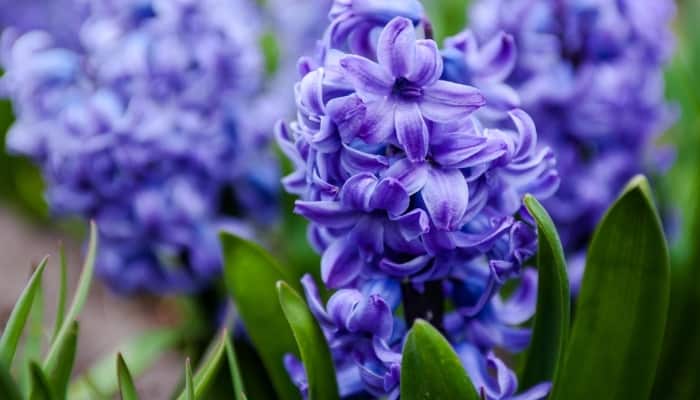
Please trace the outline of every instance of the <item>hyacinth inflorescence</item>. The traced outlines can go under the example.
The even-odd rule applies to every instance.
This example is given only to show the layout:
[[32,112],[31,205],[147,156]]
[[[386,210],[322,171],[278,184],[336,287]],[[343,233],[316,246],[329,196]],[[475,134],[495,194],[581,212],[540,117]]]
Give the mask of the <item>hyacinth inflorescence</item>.
[[558,168],[564,178],[560,190],[545,204],[559,228],[564,244],[572,259],[572,287],[575,291],[581,279],[583,254],[596,223],[627,181],[635,174],[644,173],[652,175],[663,173],[673,159],[670,149],[660,148],[655,140],[674,120],[674,109],[664,100],[663,69],[673,50],[673,37],[669,26],[676,7],[671,0],[480,0],[472,4],[471,18],[477,38],[485,39],[501,31],[511,34],[517,44],[518,54],[515,69],[505,80],[520,95],[521,105],[534,119],[543,142],[552,147],[559,161]]
[[249,236],[254,223],[267,221],[274,212],[277,182],[276,164],[265,149],[275,120],[267,125],[250,105],[260,89],[262,57],[257,42],[256,11],[244,0],[168,1],[153,0],[105,1],[90,2],[80,26],[77,50],[61,47],[48,32],[33,31],[20,35],[8,28],[3,35],[3,90],[12,98],[17,119],[8,136],[8,149],[36,160],[46,179],[48,200],[54,212],[96,219],[102,232],[97,272],[118,291],[189,291],[199,289],[222,270],[217,235],[219,229],[228,229]]
[[[537,275],[524,264],[536,252],[537,234],[521,201],[526,192],[545,199],[557,190],[559,179],[551,149],[538,145],[536,127],[528,114],[516,107],[518,96],[503,81],[515,65],[515,43],[509,35],[498,34],[480,46],[470,47],[470,78],[449,79],[451,51],[441,53],[432,39],[419,2],[410,0],[390,2],[358,0],[335,1],[319,57],[300,61],[301,78],[295,88],[298,112],[295,122],[277,125],[278,143],[297,168],[283,180],[286,190],[299,196],[295,211],[310,220],[309,241],[320,254],[322,283],[336,291],[324,305],[312,277],[302,279],[309,305],[325,333],[335,361],[342,397],[365,393],[392,398],[398,397],[402,346],[409,325],[416,318],[424,318],[439,328],[454,345],[476,387],[489,399],[540,399],[548,392],[548,382],[516,396],[516,376],[492,353],[495,348],[518,353],[528,345],[530,331],[518,326],[533,316]],[[307,387],[302,365],[290,354],[284,362],[303,393]],[[502,285],[517,279],[517,292],[506,298],[499,293]],[[465,38],[458,36],[449,45],[459,49]],[[487,372],[495,367],[498,381]],[[446,301],[453,305],[449,312],[443,308]]]

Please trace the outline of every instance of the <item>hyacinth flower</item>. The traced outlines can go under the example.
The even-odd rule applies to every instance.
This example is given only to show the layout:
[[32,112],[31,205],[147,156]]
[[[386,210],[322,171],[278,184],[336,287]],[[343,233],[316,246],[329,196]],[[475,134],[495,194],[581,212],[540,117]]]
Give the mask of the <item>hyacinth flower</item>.
[[34,31],[21,35],[9,28],[3,36],[2,66],[7,70],[1,85],[12,100],[18,118],[6,139],[10,151],[30,157],[38,163],[46,180],[48,201],[54,213],[95,219],[100,226],[102,238],[97,273],[119,292],[150,291],[198,291],[222,272],[217,232],[223,228],[251,238],[257,225],[266,224],[275,216],[277,166],[266,150],[268,133],[264,119],[254,115],[267,112],[263,106],[252,110],[250,100],[259,94],[262,62],[257,43],[256,14],[248,3],[213,0],[201,1],[170,1],[92,2],[80,29],[80,49],[74,50],[60,46],[48,32]]
[[[376,42],[353,53],[352,34],[366,35],[365,25],[358,22],[341,43],[326,39],[317,60],[302,60],[302,77],[295,87],[298,110],[296,122],[278,125],[278,143],[297,169],[283,180],[286,190],[300,196],[295,211],[310,220],[309,241],[321,255],[321,275],[324,285],[337,290],[325,306],[311,278],[303,279],[309,306],[321,325],[334,357],[342,396],[364,393],[392,398],[398,397],[401,351],[408,324],[419,318],[427,319],[455,344],[466,343],[477,348],[485,364],[494,347],[516,352],[527,346],[530,331],[516,326],[533,316],[535,277],[523,267],[536,249],[536,233],[527,214],[522,211],[522,197],[527,192],[545,198],[557,189],[558,177],[551,149],[538,145],[535,124],[524,111],[490,101],[479,87],[445,79],[444,60],[434,40],[419,38],[422,17],[412,21],[398,13],[375,36]],[[303,393],[307,382],[299,361],[288,355],[285,365]],[[517,295],[502,299],[499,288],[512,279],[521,280]],[[497,126],[489,116],[488,105],[502,112],[509,127]],[[499,391],[488,386],[489,398],[510,398],[514,391],[507,387]],[[446,314],[445,300],[455,307]],[[491,383],[475,380],[476,385]]]
[[[560,171],[566,178],[556,195],[545,202],[561,233],[565,248],[569,254],[572,289],[576,292],[581,281],[586,246],[597,222],[627,181],[637,173],[664,174],[673,159],[672,151],[655,143],[659,136],[674,121],[674,110],[664,99],[663,69],[672,52],[673,40],[670,24],[675,8],[673,1],[639,0],[610,1],[600,0],[498,0],[474,2],[471,9],[472,35],[483,41],[502,31],[512,35],[519,52],[511,57],[513,63],[503,80],[517,92],[523,109],[529,113],[536,122],[542,141],[553,149],[558,158]],[[467,60],[472,48],[459,49]]]

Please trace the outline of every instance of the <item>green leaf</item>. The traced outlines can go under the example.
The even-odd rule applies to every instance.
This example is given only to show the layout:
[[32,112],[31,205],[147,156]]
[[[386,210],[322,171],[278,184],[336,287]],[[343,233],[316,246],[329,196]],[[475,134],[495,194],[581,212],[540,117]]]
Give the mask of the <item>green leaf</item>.
[[117,354],[117,360],[116,365],[119,385],[119,389],[122,400],[137,400],[139,399],[134,383],[133,379],[128,367],[121,354]]
[[544,381],[551,381],[555,375],[558,366],[563,363],[570,324],[570,293],[564,252],[554,224],[548,213],[534,197],[527,195],[524,200],[526,206],[530,213],[537,223],[538,231],[538,248],[537,257],[538,279],[538,296],[532,337],[526,357],[525,364],[520,382],[521,388],[528,388]]
[[191,367],[189,357],[186,360],[185,383],[186,381],[185,386],[186,400],[195,400],[194,386]]
[[225,344],[226,346],[226,354],[229,367],[231,375],[231,378],[235,392],[235,400],[246,400],[246,392],[241,375],[240,369],[236,354],[233,343],[228,339]]
[[[120,347],[122,356],[130,368],[131,373],[138,376],[150,367],[162,354],[180,341],[182,334],[180,330],[169,328],[164,328],[143,333]],[[69,400],[91,400],[96,397],[95,392],[99,393],[100,397],[111,398],[118,390],[118,386],[116,365],[114,361],[117,355],[116,351],[100,360],[83,375],[73,381],[69,389]]]
[[79,325],[77,321],[73,321],[66,337],[58,351],[56,369],[51,371],[47,371],[53,392],[60,398],[65,398],[69,382],[72,374],[76,353],[79,329]]
[[61,243],[59,248],[60,268],[59,288],[56,315],[52,337],[53,342],[56,338],[60,329],[64,322],[65,312],[65,307],[67,296],[67,262],[64,245]]
[[47,354],[44,364],[46,370],[51,371],[55,369],[57,365],[60,349],[64,346],[63,342],[67,340],[72,321],[76,320],[86,302],[93,276],[97,245],[98,240],[97,235],[97,227],[95,223],[90,221],[90,236],[88,244],[88,248],[77,290],[71,306],[61,327]]
[[29,400],[51,400],[55,398],[52,392],[46,376],[37,362],[30,362],[29,368],[31,380]]
[[278,300],[275,285],[278,280],[288,280],[285,272],[269,254],[260,246],[223,232],[220,236],[224,255],[224,276],[227,288],[235,302],[242,320],[253,343],[258,351],[279,399],[300,399],[300,394],[289,377],[283,365],[283,356],[288,353],[298,353],[295,341]]
[[609,210],[596,230],[587,255],[587,263],[572,332],[564,363],[555,378],[551,400],[604,399],[648,399],[663,339],[669,295],[669,255],[661,224],[655,209],[646,178],[636,176]]
[[3,396],[3,399],[10,400],[22,400],[22,397],[19,388],[16,383],[13,379],[8,369],[3,365],[5,364],[0,363],[0,392]]
[[0,363],[7,365],[11,365],[16,352],[18,343],[30,312],[37,292],[41,286],[41,281],[47,262],[47,258],[45,257],[34,272],[29,282],[21,294],[14,307],[11,313],[0,340]]
[[[195,398],[206,398],[210,391],[216,384],[218,379],[222,376],[222,372],[228,368],[228,358],[227,349],[230,345],[230,335],[226,329],[221,333],[221,337],[215,347],[209,351],[209,353],[201,364],[193,378],[193,389]],[[226,383],[227,389],[233,388],[234,383],[231,374],[225,374]],[[183,400],[187,399],[188,391],[187,385],[185,389],[178,399]]]
[[44,298],[43,282],[40,282],[33,303],[32,308],[30,312],[26,330],[23,337],[23,345],[21,348],[21,352],[15,359],[15,364],[19,366],[19,384],[23,394],[28,394],[31,380],[29,367],[29,362],[40,359],[42,355],[42,348],[45,336],[44,327],[44,313],[45,309]]
[[291,328],[301,354],[308,381],[308,399],[313,400],[339,399],[339,393],[332,358],[324,336],[315,319],[303,298],[285,282],[279,280],[277,287],[280,303]]
[[421,320],[416,320],[413,325],[404,344],[401,371],[401,400],[422,400],[429,399],[438,400],[445,399],[476,400],[480,399],[455,352],[448,341],[433,327],[428,322]]

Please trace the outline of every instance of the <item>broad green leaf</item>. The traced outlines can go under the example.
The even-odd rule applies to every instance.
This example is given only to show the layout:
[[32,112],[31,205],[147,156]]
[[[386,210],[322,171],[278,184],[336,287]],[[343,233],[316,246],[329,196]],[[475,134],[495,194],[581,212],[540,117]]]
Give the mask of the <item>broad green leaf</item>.
[[664,332],[669,295],[669,255],[661,224],[655,209],[646,178],[636,176],[608,211],[597,228],[587,254],[587,262],[572,332],[563,365],[558,371],[550,400],[602,399],[628,399],[643,400],[649,398]]
[[194,400],[196,399],[195,395],[194,386],[191,367],[189,358],[186,359],[185,383],[185,391],[186,397],[185,395],[186,400]]
[[47,371],[51,386],[57,397],[62,398],[66,396],[68,386],[73,370],[77,347],[79,329],[79,325],[77,321],[73,321],[71,325],[65,340],[62,342],[62,346],[58,351],[58,361],[55,370]]
[[401,371],[401,386],[400,391],[402,400],[440,400],[445,399],[476,400],[480,399],[455,352],[448,341],[433,327],[428,322],[421,320],[416,320],[413,325],[404,344]]
[[291,328],[301,354],[308,382],[308,400],[326,400],[339,399],[339,394],[332,357],[324,336],[315,319],[303,298],[285,282],[281,281],[277,283],[280,304]]
[[29,400],[51,400],[55,398],[52,392],[46,376],[38,363],[34,362],[30,362],[29,368],[31,380]]
[[126,363],[123,358],[121,354],[118,354],[116,364],[119,385],[119,389],[121,400],[138,400],[139,398],[134,383],[133,378]]
[[227,233],[222,233],[220,237],[224,255],[224,277],[228,291],[234,300],[248,333],[260,356],[273,384],[278,397],[285,400],[299,399],[300,395],[284,368],[283,358],[286,353],[298,353],[295,341],[278,300],[275,285],[278,280],[288,280],[284,271],[266,251],[257,245]]
[[22,397],[19,388],[16,383],[13,379],[8,369],[0,362],[0,394],[4,395],[3,399],[10,400],[22,400]]
[[64,322],[65,312],[65,307],[67,296],[67,262],[64,245],[61,243],[59,248],[60,268],[59,288],[57,306],[53,332],[52,337],[52,341],[56,339],[60,329]]
[[58,362],[58,354],[60,350],[64,345],[63,342],[67,340],[72,321],[77,319],[84,306],[88,296],[93,276],[96,253],[98,243],[97,228],[96,224],[91,221],[88,248],[77,290],[72,302],[71,306],[56,337],[51,346],[44,362],[44,366],[46,370],[51,371],[55,369]]
[[[161,355],[180,341],[182,335],[180,330],[171,328],[164,328],[143,333],[119,348],[120,352],[134,376],[138,376],[150,367]],[[69,400],[91,400],[96,397],[111,398],[118,390],[117,372],[115,363],[116,351],[99,361],[83,375],[74,380],[69,389]]]
[[466,19],[469,0],[431,0],[422,2],[425,7],[431,22],[434,33],[434,37],[437,43],[442,43],[444,39],[448,36],[454,35],[463,30],[467,23]]
[[11,313],[7,323],[0,338],[0,363],[7,365],[11,365],[16,352],[18,343],[32,307],[37,291],[40,290],[42,277],[47,263],[47,258],[44,258],[34,272],[29,282],[21,294],[14,307]]
[[537,305],[531,342],[525,360],[525,364],[520,382],[521,388],[528,388],[544,381],[551,381],[555,375],[557,367],[562,364],[569,332],[570,318],[570,295],[565,257],[560,240],[553,222],[548,213],[534,197],[527,195],[524,201],[528,210],[537,223],[538,231],[538,249],[537,256],[538,284]]

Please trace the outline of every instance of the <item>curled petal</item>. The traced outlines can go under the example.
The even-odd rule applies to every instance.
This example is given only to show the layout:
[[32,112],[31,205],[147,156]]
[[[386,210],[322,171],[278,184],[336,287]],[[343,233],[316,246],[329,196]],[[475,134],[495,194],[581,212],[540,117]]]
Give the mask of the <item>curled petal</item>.
[[534,153],[535,148],[537,144],[537,133],[534,121],[532,119],[526,112],[520,109],[516,109],[509,112],[509,115],[516,127],[519,135],[519,139],[514,158],[518,159]]
[[426,124],[422,117],[421,112],[417,104],[413,103],[401,103],[396,106],[395,119],[395,126],[397,138],[399,143],[403,148],[409,160],[413,162],[420,162],[424,160],[428,152],[428,129]]
[[428,175],[425,186],[420,193],[433,223],[437,229],[444,231],[454,231],[459,228],[459,224],[467,208],[469,199],[469,191],[468,186],[464,177],[460,171],[456,169],[447,169],[431,168]]
[[340,288],[348,285],[354,281],[362,270],[363,263],[357,250],[357,246],[341,238],[337,240],[329,246],[323,254],[321,260],[321,271],[322,279],[329,288]]
[[439,80],[432,85],[423,88],[423,96],[420,103],[420,108],[424,117],[432,121],[439,122],[449,122],[466,117],[486,103],[484,97],[479,90],[474,87],[441,80]]
[[514,325],[518,325],[523,323],[530,319],[534,314],[536,306],[537,294],[537,272],[533,269],[527,268],[522,276],[522,281],[515,292],[506,300],[501,300],[500,296],[495,296],[492,303],[494,310],[494,314],[496,314],[498,319],[507,324]]
[[379,268],[383,271],[393,276],[402,277],[412,275],[425,268],[432,259],[432,257],[427,255],[416,257],[408,261],[400,263],[386,258],[382,259],[379,264]]
[[382,254],[384,250],[384,226],[380,220],[369,216],[365,216],[360,220],[349,234],[350,242],[354,243],[365,258],[370,258],[377,254]]
[[324,329],[325,330],[331,329],[333,326],[333,322],[326,312],[322,302],[316,285],[313,278],[310,274],[305,274],[301,280],[307,302],[312,313]]
[[349,208],[357,210],[370,211],[370,199],[375,187],[377,183],[377,179],[372,173],[360,173],[351,177],[344,183],[340,193],[340,203]]
[[474,66],[479,78],[493,82],[500,82],[506,79],[512,71],[515,65],[517,54],[515,43],[511,35],[502,32],[485,44],[480,50]]
[[296,200],[294,212],[307,218],[313,222],[326,227],[335,228],[346,228],[351,226],[356,222],[358,215],[355,211],[346,208],[338,202],[334,201],[308,201]]
[[336,326],[341,328],[345,328],[346,322],[357,305],[362,301],[363,297],[362,293],[355,289],[341,289],[334,293],[329,299],[327,305],[327,314]]
[[433,85],[439,79],[443,71],[443,61],[436,44],[433,40],[418,40],[416,43],[416,60],[413,71],[406,78],[417,86]]
[[386,172],[385,176],[397,179],[405,189],[410,196],[421,190],[424,185],[428,175],[429,166],[425,163],[414,163],[409,160],[404,158],[392,164]]
[[364,298],[356,305],[346,321],[346,327],[351,332],[367,332],[386,340],[390,338],[393,328],[393,318],[392,311],[384,300],[379,295],[370,295],[368,298]]
[[382,339],[378,336],[372,337],[372,346],[376,356],[381,361],[386,364],[401,364],[401,353],[393,350],[387,345],[386,341]]
[[453,237],[458,247],[466,249],[476,249],[481,252],[484,252],[493,247],[495,242],[509,231],[513,225],[514,221],[513,217],[506,217],[501,219],[501,221],[485,231],[476,234],[472,233],[467,233],[459,231],[454,233]]
[[384,96],[388,95],[394,82],[393,78],[384,67],[368,59],[359,56],[349,55],[340,60],[340,65],[346,73],[346,77],[351,83],[361,98],[364,100],[378,96]]
[[396,217],[392,217],[392,220],[396,223],[403,238],[408,241],[415,239],[421,235],[428,232],[430,228],[430,221],[428,216],[423,209],[414,209],[403,215]]
[[377,56],[379,63],[390,71],[394,78],[405,77],[413,70],[416,57],[416,38],[415,29],[411,21],[402,17],[398,17],[393,19],[388,23],[379,36],[377,48]]
[[366,172],[374,173],[388,167],[388,162],[385,156],[362,152],[344,144],[341,154],[341,162],[343,169],[352,174],[356,174]]
[[379,209],[388,211],[392,215],[398,215],[404,212],[409,207],[409,195],[398,180],[390,177],[381,180],[375,188],[370,201],[370,209]]

